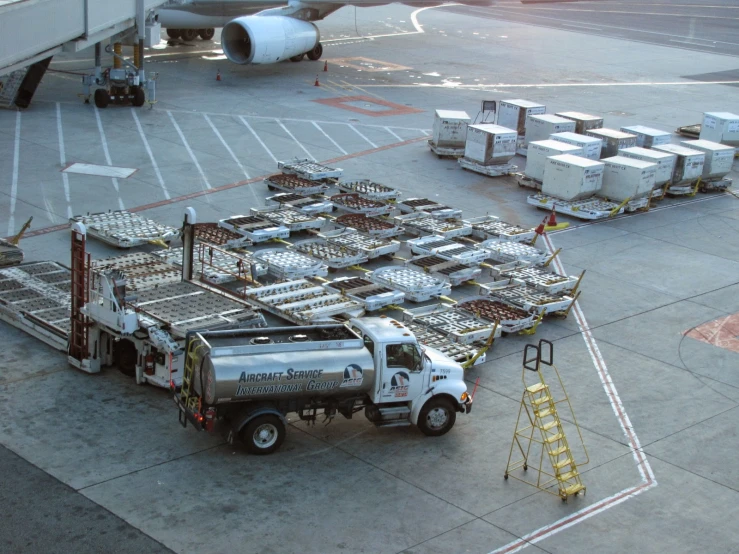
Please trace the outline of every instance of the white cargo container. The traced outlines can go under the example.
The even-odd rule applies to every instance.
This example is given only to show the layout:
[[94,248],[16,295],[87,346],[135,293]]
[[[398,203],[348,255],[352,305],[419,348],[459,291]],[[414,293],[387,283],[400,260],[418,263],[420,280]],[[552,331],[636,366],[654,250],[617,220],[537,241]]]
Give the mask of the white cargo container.
[[499,103],[497,119],[497,124],[509,128],[516,130],[517,135],[524,136],[525,132],[527,116],[533,115],[544,114],[546,111],[546,106],[538,103],[520,99],[502,100]]
[[463,111],[443,110],[436,110],[433,127],[432,143],[437,146],[452,148],[464,148],[466,136],[467,127],[470,122],[470,118],[467,113]]
[[529,144],[535,141],[540,141],[548,139],[553,133],[568,132],[575,132],[575,122],[571,120],[554,115],[548,114],[543,114],[539,115],[529,115],[526,120],[525,138],[524,143]]
[[568,154],[548,157],[543,177],[542,190],[543,194],[569,201],[587,198],[599,192],[601,188],[604,166],[602,162]]
[[564,154],[569,154],[578,156],[582,156],[584,152],[582,147],[553,140],[532,141],[528,146],[528,151],[527,160],[524,172],[526,176],[537,181],[542,182],[544,171],[548,157]]
[[517,132],[513,129],[494,124],[468,125],[464,157],[477,163],[483,165],[503,164],[509,161],[516,153]]
[[705,140],[716,142],[733,146],[739,146],[739,115],[727,112],[706,112],[704,115],[699,138]]
[[569,111],[571,112],[560,112],[555,114],[555,115],[572,120],[576,122],[576,126],[575,133],[583,134],[588,130],[603,127],[604,121],[602,117],[592,115],[579,112]]
[[636,146],[637,136],[632,134],[607,128],[599,128],[586,131],[585,134],[592,137],[603,139],[603,144],[601,152],[601,158],[609,158],[617,155],[620,149]]
[[677,154],[639,147],[632,147],[620,150],[619,155],[639,160],[655,163],[657,164],[655,187],[660,187],[671,181],[677,158]]
[[735,153],[735,148],[724,144],[706,140],[688,140],[681,143],[689,148],[704,152],[705,156],[702,177],[704,180],[724,178],[732,169]]
[[588,136],[582,134],[569,132],[551,134],[550,139],[570,144],[583,148],[583,157],[594,160],[600,160],[603,141],[599,138]]
[[671,186],[676,186],[682,184],[690,183],[702,176],[705,157],[705,153],[701,151],[674,144],[669,144],[665,145],[654,146],[654,150],[677,154],[677,158],[671,181]]
[[600,196],[616,202],[622,202],[628,199],[635,200],[650,195],[655,186],[657,167],[656,163],[639,160],[622,156],[616,156],[603,159],[604,166]]
[[671,134],[672,133],[640,125],[633,125],[635,126],[622,127],[619,129],[623,132],[633,134],[637,136],[636,146],[646,148],[651,148],[657,145],[671,143]]

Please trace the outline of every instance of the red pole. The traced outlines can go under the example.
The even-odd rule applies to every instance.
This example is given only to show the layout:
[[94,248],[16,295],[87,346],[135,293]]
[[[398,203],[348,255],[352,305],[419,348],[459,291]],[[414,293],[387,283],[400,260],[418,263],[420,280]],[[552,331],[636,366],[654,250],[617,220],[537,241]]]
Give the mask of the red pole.
[[474,388],[471,396],[474,401],[474,398],[476,391],[478,387],[480,378],[478,377],[476,381],[475,386]]

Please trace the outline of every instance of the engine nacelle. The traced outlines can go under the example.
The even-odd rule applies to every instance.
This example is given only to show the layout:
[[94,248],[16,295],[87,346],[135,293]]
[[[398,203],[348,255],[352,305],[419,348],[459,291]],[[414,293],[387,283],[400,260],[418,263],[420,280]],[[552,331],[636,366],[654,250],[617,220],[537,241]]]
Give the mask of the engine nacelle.
[[231,62],[239,64],[270,64],[311,51],[320,40],[320,33],[316,26],[312,23],[284,16],[244,16],[231,21],[224,26],[221,35],[221,44],[225,55]]

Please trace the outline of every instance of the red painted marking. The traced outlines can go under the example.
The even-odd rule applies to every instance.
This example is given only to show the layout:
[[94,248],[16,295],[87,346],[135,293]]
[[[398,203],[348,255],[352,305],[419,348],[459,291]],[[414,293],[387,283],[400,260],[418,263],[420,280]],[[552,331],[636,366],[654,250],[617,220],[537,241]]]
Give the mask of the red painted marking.
[[693,339],[734,352],[739,353],[739,313],[719,318],[686,331],[684,335]]
[[[367,96],[347,96],[334,98],[312,100],[315,102],[330,106],[355,112],[374,117],[402,115],[424,112],[422,110]],[[362,102],[386,107],[386,110],[371,110],[349,105],[348,102]]]
[[[195,192],[173,198],[139,206],[127,210],[130,212],[139,212],[192,199],[203,196],[259,182],[265,179],[269,174],[224,185],[219,187]],[[384,151],[429,139],[424,136],[358,152],[344,155],[320,162],[326,164],[331,164]],[[68,229],[70,224],[62,224],[43,228],[28,232],[23,236],[28,237],[34,237]]]

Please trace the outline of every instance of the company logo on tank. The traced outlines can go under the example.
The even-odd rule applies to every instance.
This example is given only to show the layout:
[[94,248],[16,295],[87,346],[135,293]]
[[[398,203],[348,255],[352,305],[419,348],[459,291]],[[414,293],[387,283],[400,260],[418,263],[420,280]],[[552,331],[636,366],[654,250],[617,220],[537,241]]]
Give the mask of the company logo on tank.
[[350,387],[361,386],[363,379],[363,369],[356,364],[349,364],[344,371],[343,380],[340,387]]

